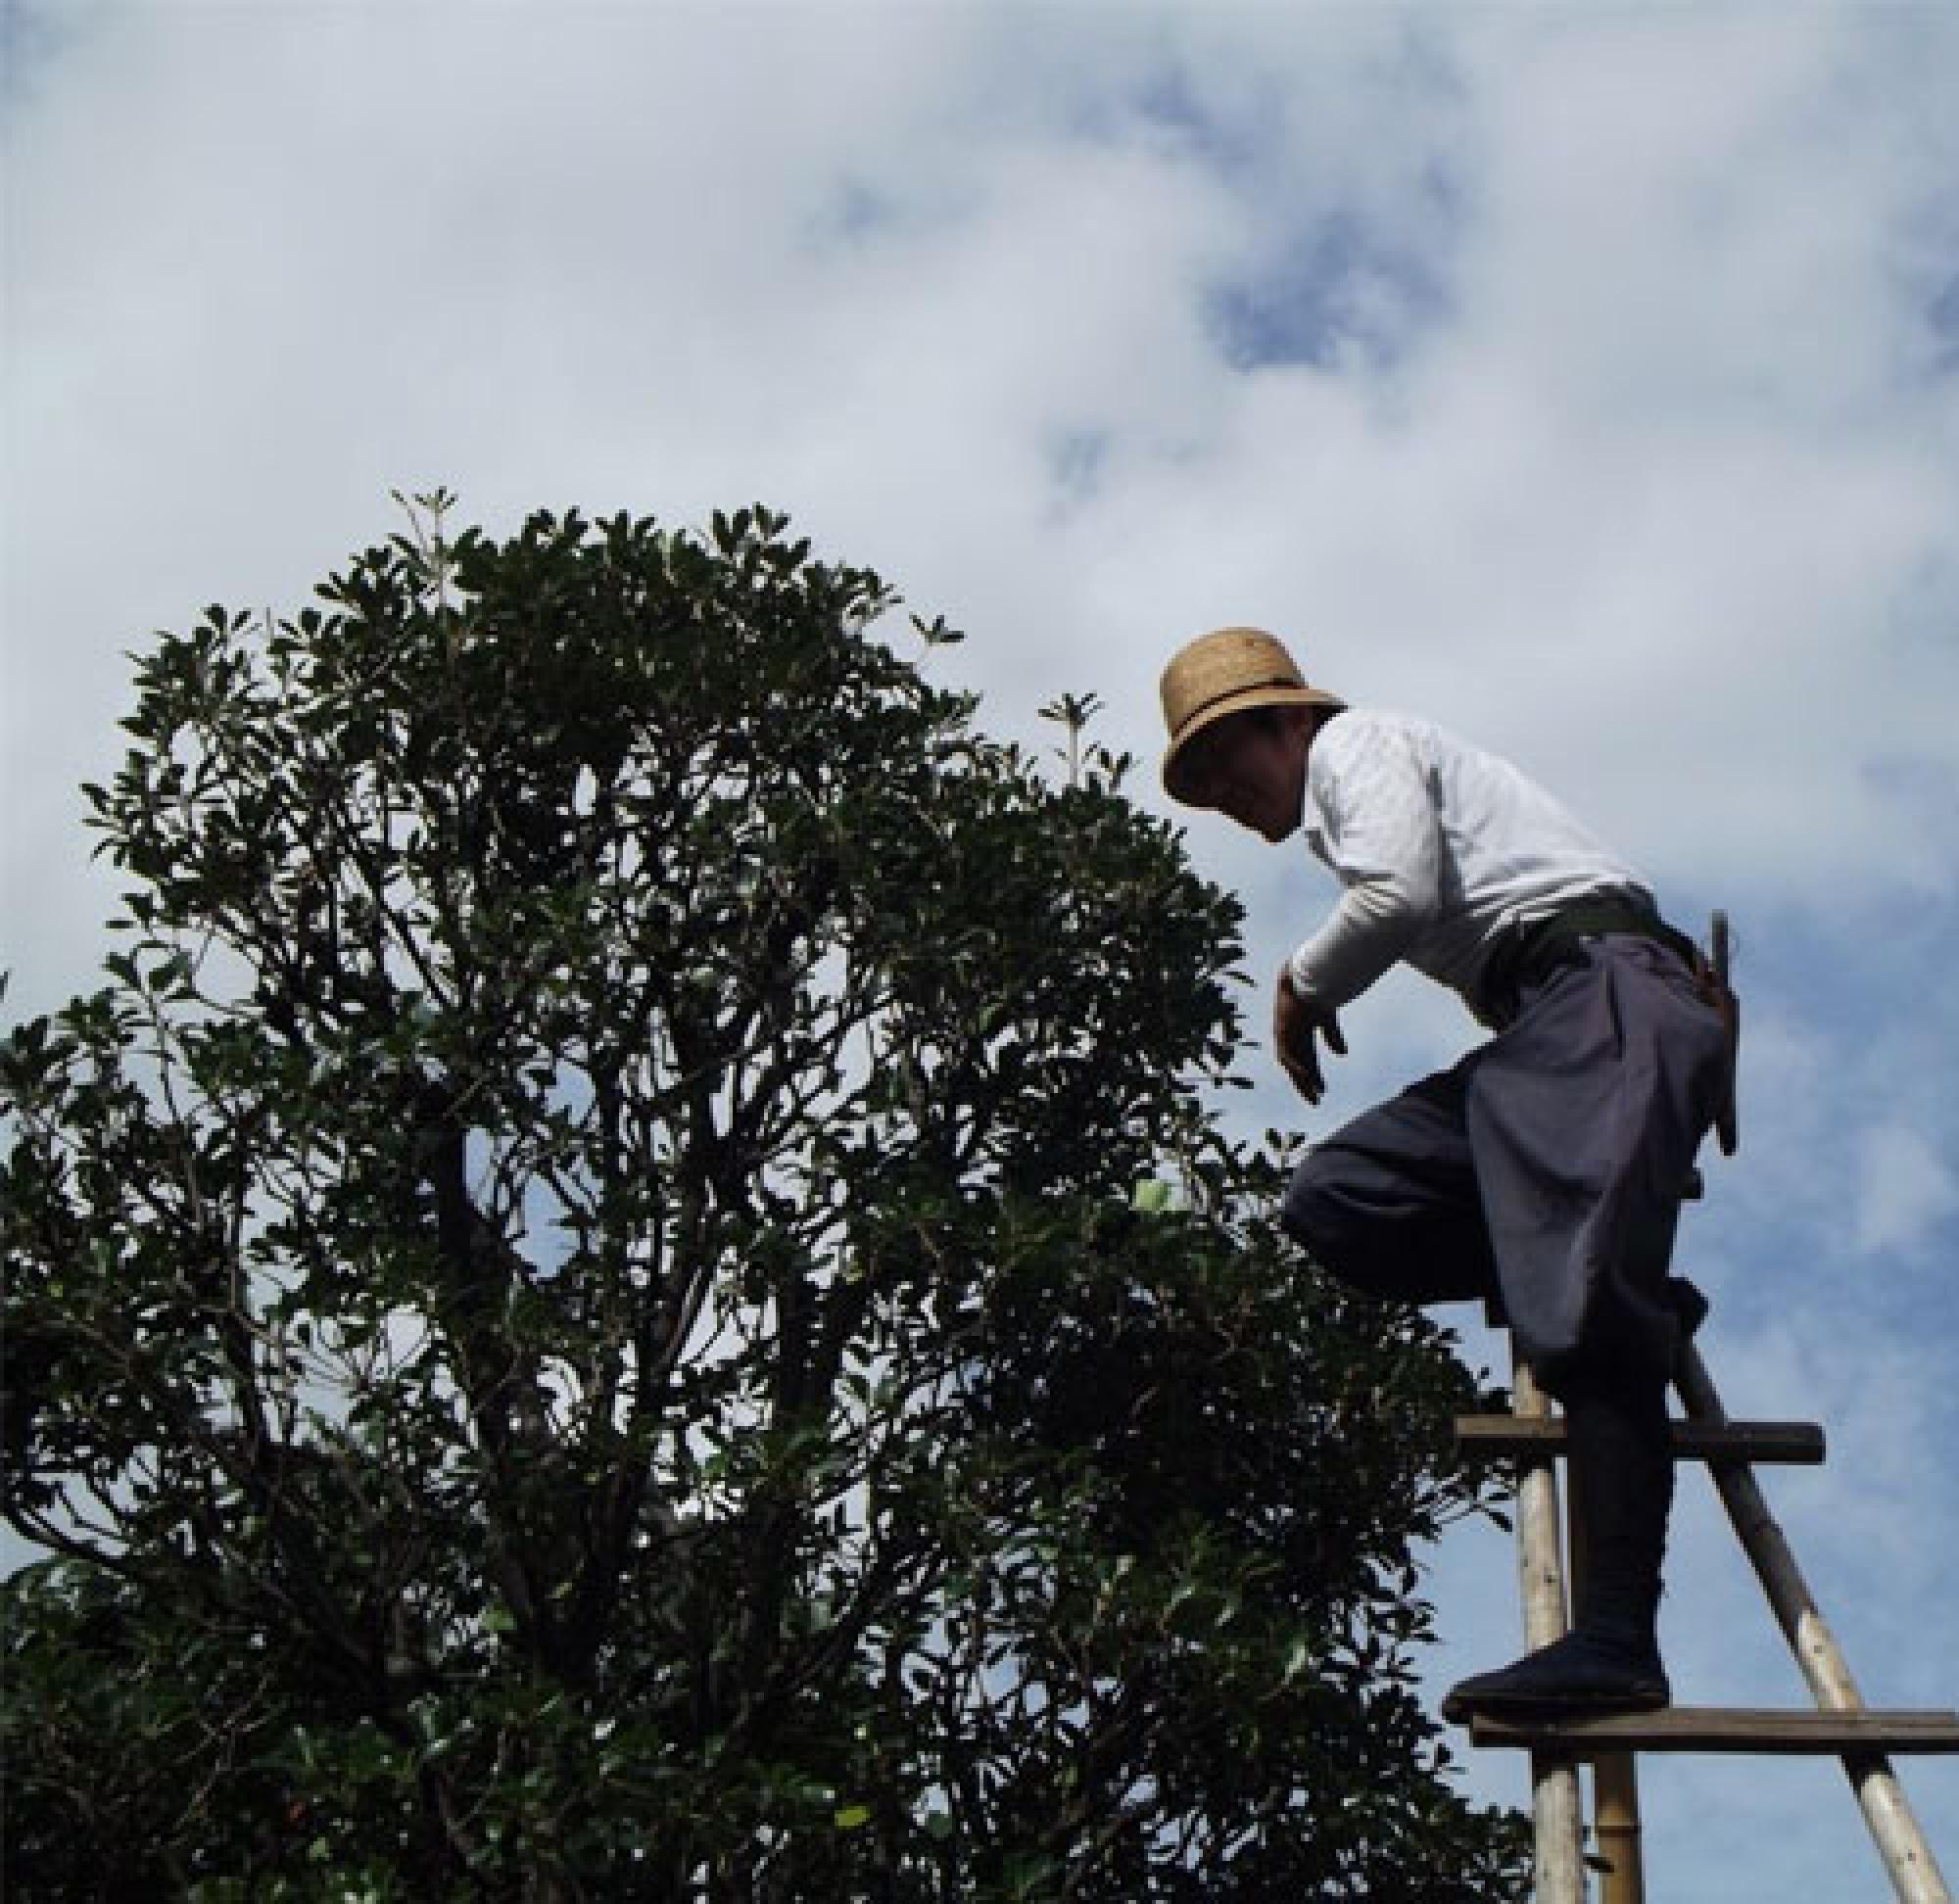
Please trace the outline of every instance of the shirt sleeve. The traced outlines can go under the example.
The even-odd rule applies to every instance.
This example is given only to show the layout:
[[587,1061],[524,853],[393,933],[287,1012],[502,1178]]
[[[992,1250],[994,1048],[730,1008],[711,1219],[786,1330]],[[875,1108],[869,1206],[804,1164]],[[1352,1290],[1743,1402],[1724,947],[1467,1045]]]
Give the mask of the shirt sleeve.
[[1304,998],[1332,1010],[1360,995],[1409,951],[1437,914],[1442,867],[1439,810],[1430,777],[1409,734],[1348,715],[1324,729],[1310,756],[1307,800],[1314,848],[1340,881],[1344,891],[1332,915],[1288,960],[1294,987]]

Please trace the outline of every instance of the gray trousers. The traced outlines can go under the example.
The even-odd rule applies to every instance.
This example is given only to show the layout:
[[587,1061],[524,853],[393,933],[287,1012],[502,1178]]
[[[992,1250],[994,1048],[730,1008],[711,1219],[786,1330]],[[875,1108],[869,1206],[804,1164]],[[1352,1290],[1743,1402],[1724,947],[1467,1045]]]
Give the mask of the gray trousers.
[[1678,1211],[1699,1140],[1713,1120],[1726,1063],[1722,1023],[1676,954],[1645,937],[1616,934],[1581,941],[1569,963],[1522,993],[1514,1022],[1456,1065],[1358,1118],[1313,1149],[1296,1168],[1280,1210],[1282,1226],[1328,1270],[1373,1294],[1419,1303],[1483,1299],[1511,1326],[1519,1354],[1550,1392],[1664,1386],[1681,1332],[1667,1278]]

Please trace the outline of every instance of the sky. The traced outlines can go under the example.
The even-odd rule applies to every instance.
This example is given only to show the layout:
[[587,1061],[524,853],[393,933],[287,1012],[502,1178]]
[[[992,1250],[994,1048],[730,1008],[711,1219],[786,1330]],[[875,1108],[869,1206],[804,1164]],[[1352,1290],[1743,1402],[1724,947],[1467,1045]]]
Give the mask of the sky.
[[[1701,1344],[1733,1414],[1824,1422],[1832,1459],[1763,1483],[1872,1704],[1959,1704],[1952,1582],[1959,1569],[1959,1004],[1947,951],[1959,928],[1959,6],[1423,5],[596,4],[453,0],[12,4],[0,12],[5,373],[0,948],[10,1021],[94,984],[115,889],[89,854],[76,785],[115,771],[134,651],[215,601],[291,612],[350,553],[404,526],[390,492],[451,488],[461,519],[502,533],[540,505],[692,522],[757,499],[969,635],[932,665],[980,693],[991,733],[1051,745],[1038,706],[1065,690],[1101,697],[1093,738],[1140,756],[1134,796],[1160,813],[1158,672],[1181,641],[1225,621],[1266,625],[1345,698],[1416,710],[1512,757],[1645,871],[1681,926],[1731,913],[1744,1011],[1741,1154],[1711,1161],[1678,1256],[1715,1302]],[[1648,1758],[1642,1765],[1649,1891],[1679,1904],[1891,1895],[1840,1772],[1831,1761]],[[1695,1704],[1803,1704],[1806,1696],[1702,1476],[1683,1474],[1663,1629],[1677,1698]],[[1315,1135],[1471,1045],[1477,1030],[1449,995],[1396,974],[1350,1011],[1328,1100],[1308,1112],[1255,1050],[1245,1119]],[[1463,1528],[1432,1554],[1433,1692],[1518,1650],[1513,1562],[1501,1535]],[[1185,815],[1193,859],[1246,899],[1253,971],[1267,973],[1333,898],[1312,861]],[[1947,1878],[1959,1882],[1959,1759],[1900,1763]],[[1522,1761],[1462,1747],[1464,1789],[1525,1804]],[[1462,1314],[1464,1354],[1501,1368],[1504,1345]]]

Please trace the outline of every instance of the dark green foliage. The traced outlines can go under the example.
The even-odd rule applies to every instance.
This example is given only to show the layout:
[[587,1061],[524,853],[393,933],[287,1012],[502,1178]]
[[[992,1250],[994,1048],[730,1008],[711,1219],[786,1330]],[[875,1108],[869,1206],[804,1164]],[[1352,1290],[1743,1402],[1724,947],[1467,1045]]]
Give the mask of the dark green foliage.
[[[821,563],[761,509],[693,535],[540,514],[509,542],[443,537],[439,502],[322,590],[324,606],[269,629],[219,609],[141,661],[128,763],[93,799],[106,849],[131,882],[108,988],[13,1031],[4,1051],[8,1519],[52,1555],[6,1583],[8,1894],[17,1897],[1062,1900],[1519,1897],[1515,1822],[1472,1813],[1439,1780],[1440,1740],[1410,1694],[1410,1651],[1428,1632],[1410,1549],[1474,1499],[1444,1438],[1470,1386],[1432,1328],[1341,1298],[1268,1235],[1275,1166],[1226,1145],[1205,1107],[1236,1052],[1237,908],[1189,871],[1174,833],[1123,799],[1109,758],[1058,787],[876,636],[894,599],[875,575]],[[1176,1210],[1132,1194],[1148,1180],[1182,1186]]]

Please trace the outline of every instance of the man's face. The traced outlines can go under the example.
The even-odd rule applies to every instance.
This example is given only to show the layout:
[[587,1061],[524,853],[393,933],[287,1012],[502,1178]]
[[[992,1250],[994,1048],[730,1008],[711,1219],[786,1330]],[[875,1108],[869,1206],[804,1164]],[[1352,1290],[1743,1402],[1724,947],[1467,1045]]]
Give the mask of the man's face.
[[1304,708],[1287,707],[1262,718],[1256,713],[1227,717],[1193,740],[1195,786],[1204,803],[1275,843],[1289,836],[1299,826],[1313,716]]

